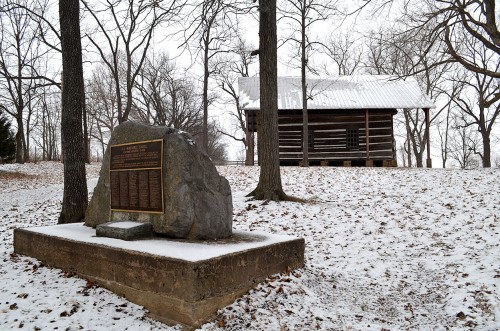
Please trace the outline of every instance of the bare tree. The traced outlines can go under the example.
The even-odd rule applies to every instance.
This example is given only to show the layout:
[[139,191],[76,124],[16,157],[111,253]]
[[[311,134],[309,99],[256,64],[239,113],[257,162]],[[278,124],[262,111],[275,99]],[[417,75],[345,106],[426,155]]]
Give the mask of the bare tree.
[[[435,125],[440,141],[441,156],[442,162],[442,167],[445,168],[449,157],[450,131],[452,128],[452,118],[454,105],[452,101],[453,100],[462,93],[463,88],[463,84],[453,72],[448,80],[440,83],[440,88],[448,98],[446,105],[446,109],[441,112],[441,116],[437,116],[435,119]],[[455,66],[453,71],[454,72],[456,68]]]
[[283,200],[290,199],[284,192],[282,188],[279,161],[278,122],[277,68],[276,0],[270,0],[268,1],[260,1],[259,6],[260,19],[259,20],[259,50],[258,50],[260,66],[260,109],[258,113],[258,142],[260,169],[259,181],[256,188],[249,195],[257,199],[268,200]]
[[84,219],[88,198],[83,140],[82,123],[83,110],[85,99],[82,59],[82,52],[80,31],[79,0],[59,0],[59,9],[63,72],[62,104],[61,131],[62,150],[64,158],[64,187],[62,208],[58,223],[67,223],[78,222]]
[[[243,1],[237,0],[226,1],[222,0],[201,0],[192,11],[192,14],[184,31],[184,41],[183,46],[196,56],[201,58],[203,69],[203,113],[202,146],[205,150],[208,150],[208,107],[210,103],[209,92],[209,78],[217,71],[217,67],[214,61],[221,53],[229,53],[231,41],[238,29],[238,23],[236,15],[245,11],[247,6]],[[196,44],[195,48],[189,48],[190,44]]]
[[249,132],[249,142],[246,135],[247,130],[246,115],[240,104],[240,98],[237,83],[238,77],[249,77],[251,72],[251,68],[256,61],[256,58],[250,55],[254,47],[246,44],[245,40],[239,35],[237,37],[238,42],[228,55],[218,60],[217,70],[215,76],[217,84],[221,90],[225,92],[225,95],[229,97],[229,103],[234,105],[234,111],[229,112],[235,125],[236,134],[223,131],[221,133],[235,140],[243,143],[245,150],[245,165],[253,165],[254,149],[254,136],[253,132]]
[[[370,33],[368,38],[369,42],[367,47],[368,51],[368,55],[365,65],[366,70],[371,74],[400,76],[404,77],[410,75],[410,70],[413,65],[411,51],[408,47],[409,40],[407,36],[393,30],[389,29]],[[398,122],[403,126],[405,140],[401,152],[407,154],[403,158],[408,167],[412,167],[412,154],[415,155],[417,166],[423,167],[422,156],[424,152],[425,145],[424,132],[424,123],[421,115],[418,110],[408,109],[402,109],[403,117]]]
[[[54,15],[54,11],[52,7],[55,4],[50,0],[33,0],[31,1],[10,1],[10,9],[21,10],[31,17],[30,18],[38,27],[38,37],[43,45],[47,47],[48,51],[52,51],[57,53],[61,53],[60,42],[61,38],[58,25],[52,22],[57,22],[58,18]],[[35,78],[43,79],[46,84],[58,86],[60,87],[60,82],[58,82],[48,75],[44,75],[45,72],[42,71],[37,73],[37,77],[32,77]]]
[[[331,59],[332,59],[336,66],[336,75],[353,75],[361,68],[363,56],[363,48],[354,37],[353,32],[347,32],[337,36],[332,33],[327,39],[326,43],[327,47],[325,50],[325,54]],[[329,76],[335,73],[326,65],[324,69]]]
[[[469,71],[496,78],[500,78],[500,73],[488,64],[476,62],[467,51],[463,53],[462,41],[467,40],[481,45],[498,56],[500,56],[500,31],[497,21],[496,0],[479,0],[475,1],[453,0],[424,0],[422,1],[404,1],[403,5],[407,22],[407,31],[416,35],[426,34],[429,40],[439,39],[446,43],[448,57],[435,63],[434,66],[438,66],[444,63],[457,62]],[[370,7],[378,11],[384,8],[390,8],[394,0],[363,0],[354,12],[355,13]],[[494,101],[500,100],[500,93],[497,93]]]
[[35,146],[41,150],[41,159],[50,161],[59,159],[59,143],[60,139],[59,132],[60,122],[61,102],[59,90],[53,92],[51,87],[43,87],[39,93],[39,102],[36,115],[37,119],[36,133]]
[[141,71],[137,86],[137,90],[141,93],[140,98],[136,98],[137,115],[143,122],[172,127],[189,132],[193,135],[201,134],[200,124],[202,120],[202,106],[199,94],[197,93],[194,82],[188,78],[185,72],[180,72],[176,69],[175,64],[165,53],[147,60],[144,67]]
[[[173,61],[165,54],[147,59],[137,82],[137,90],[141,93],[134,99],[135,105],[130,117],[136,117],[143,122],[171,127],[189,132],[200,145],[204,138],[202,126],[203,96],[197,91],[195,82],[188,78],[186,72],[177,70]],[[215,121],[210,121],[208,125],[208,142],[207,153],[214,162],[223,162],[226,158],[226,149],[220,129]],[[213,100],[212,96],[208,95],[209,105]]]
[[308,119],[308,111],[307,107],[308,99],[307,71],[315,73],[315,69],[311,65],[311,56],[314,46],[324,46],[324,44],[318,41],[314,41],[310,33],[313,25],[318,22],[324,21],[333,15],[335,7],[335,2],[324,0],[286,0],[280,10],[284,20],[290,20],[292,35],[286,38],[287,41],[292,41],[299,45],[297,49],[299,54],[301,75],[302,105],[303,120],[302,137],[302,149],[303,155],[302,166],[309,166],[309,142]]
[[[476,62],[469,52],[461,47],[462,42],[464,37],[472,43],[481,46],[500,57],[500,33],[498,25],[496,21],[496,0],[465,1],[461,0],[439,0],[437,1],[429,1],[431,12],[423,18],[425,24],[434,18],[440,23],[432,30],[432,34],[444,35],[444,39],[448,48],[448,52],[452,59],[458,62],[468,70],[476,73],[494,78],[500,78],[500,74],[497,69],[489,63],[481,62]],[[497,93],[495,99],[500,101],[500,93]]]
[[475,168],[479,166],[476,157],[476,147],[480,141],[480,137],[477,131],[472,128],[473,127],[468,126],[466,121],[464,121],[463,113],[459,112],[453,114],[449,153],[451,159],[457,161],[460,168],[465,169]]
[[[227,154],[226,145],[223,141],[224,137],[216,121],[212,120],[209,124],[208,137],[208,154],[212,161],[219,164],[223,164],[227,159]],[[200,134],[193,137],[199,141],[201,140]]]
[[[444,55],[442,51],[444,44],[438,40],[428,40],[426,34],[416,35],[397,29],[390,29],[371,34],[368,49],[368,59],[365,65],[369,73],[393,75],[403,78],[410,76],[414,76],[425,93],[434,101],[443,100],[443,105],[431,116],[430,121],[431,125],[449,105],[450,100],[442,87],[448,78],[448,72],[452,69],[453,63],[445,63],[438,67],[434,64],[440,62]],[[405,130],[405,145],[404,149],[408,154],[408,166],[412,165],[412,153],[415,158],[417,167],[423,167],[423,157],[426,146],[425,131],[425,123],[423,113],[417,109],[404,109],[402,119]]]
[[[31,6],[27,0],[17,1],[8,0],[0,7],[0,21],[1,25],[0,36],[0,107],[15,119],[17,128],[16,139],[16,163],[23,163],[29,160],[29,125],[32,112],[32,103],[34,96],[33,90],[35,86],[37,75],[34,71],[45,54],[41,49],[38,36],[41,28],[31,17],[25,9],[18,6],[20,3],[24,6]],[[25,114],[27,118],[25,123]]]
[[449,138],[450,124],[451,106],[449,105],[445,113],[444,119],[440,119],[437,123],[436,127],[440,140],[442,167],[446,168],[447,161],[449,156]]
[[[81,0],[86,10],[94,20],[97,26],[96,33],[87,32],[86,36],[97,51],[108,69],[112,73],[117,99],[118,123],[127,121],[133,102],[133,90],[138,76],[146,58],[147,53],[151,45],[154,31],[165,22],[173,22],[185,3],[185,0],[173,0],[168,2],[156,1],[110,0],[99,5],[92,5],[87,1]],[[121,72],[124,67],[124,82],[121,78]],[[111,19],[103,19],[104,15]],[[104,38],[104,43],[98,38]]]
[[116,94],[116,89],[114,77],[105,64],[100,63],[95,65],[91,76],[86,85],[86,98],[87,120],[89,131],[90,140],[95,140],[100,147],[102,156],[106,149],[107,143],[114,128],[118,123],[118,98]]
[[[464,89],[460,95],[453,98],[453,102],[462,114],[462,118],[463,126],[468,127],[477,128],[476,132],[480,132],[482,143],[481,149],[474,144],[474,151],[481,156],[483,167],[491,167],[491,136],[494,125],[500,113],[500,101],[486,108],[487,101],[498,91],[500,87],[498,79],[478,73],[472,73],[469,75],[465,75],[461,81],[464,85]],[[497,63],[497,71],[500,67],[500,63]]]

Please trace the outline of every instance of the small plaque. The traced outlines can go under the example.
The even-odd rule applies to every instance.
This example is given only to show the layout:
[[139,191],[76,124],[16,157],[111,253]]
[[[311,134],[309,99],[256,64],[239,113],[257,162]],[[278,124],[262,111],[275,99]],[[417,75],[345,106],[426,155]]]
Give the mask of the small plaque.
[[141,169],[160,168],[161,170],[163,140],[154,140],[152,141],[148,141],[111,146],[110,170],[122,170]]
[[110,165],[110,198],[111,210],[116,211],[160,213],[164,213],[162,170],[163,144],[163,140],[156,140],[125,144],[111,146]]

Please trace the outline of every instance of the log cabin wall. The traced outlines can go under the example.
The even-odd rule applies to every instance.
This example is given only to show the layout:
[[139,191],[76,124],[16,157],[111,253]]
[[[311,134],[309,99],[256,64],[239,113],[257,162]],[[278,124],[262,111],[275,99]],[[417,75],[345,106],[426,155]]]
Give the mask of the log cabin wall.
[[[363,165],[367,159],[366,148],[365,110],[349,110],[345,111],[321,110],[310,110],[309,115],[309,159],[312,164],[318,164],[325,160],[332,165],[337,165],[344,161],[350,161],[354,164]],[[370,159],[381,164],[383,160],[395,160],[393,140],[394,141],[392,117],[396,114],[396,110],[390,109],[375,109],[369,111],[369,147]],[[280,160],[283,165],[298,165],[302,158],[302,113],[295,111],[280,111],[278,119],[279,131]]]
[[[308,115],[309,121],[309,159],[311,165],[327,164],[332,165],[340,165],[345,161],[351,161],[352,165],[364,165],[367,158],[366,147],[365,110],[310,110]],[[393,140],[393,116],[397,111],[393,109],[374,109],[369,111],[369,159],[374,161],[375,165],[381,166],[384,160],[395,160]],[[302,116],[301,111],[279,110],[279,149],[281,165],[298,165],[302,159]]]

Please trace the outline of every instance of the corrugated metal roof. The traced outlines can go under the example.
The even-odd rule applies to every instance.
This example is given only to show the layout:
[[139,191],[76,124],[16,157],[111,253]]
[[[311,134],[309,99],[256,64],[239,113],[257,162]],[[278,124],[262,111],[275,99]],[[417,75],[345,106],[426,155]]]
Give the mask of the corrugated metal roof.
[[[371,75],[361,75],[357,76],[342,76],[324,79],[307,79],[307,91],[311,98],[308,102],[308,109],[393,109],[416,108],[435,108],[434,104],[422,91],[413,77],[409,77],[403,80],[393,76]],[[278,109],[302,109],[301,77],[278,77]],[[240,95],[240,105],[245,109],[260,109],[259,77],[242,77],[238,80]]]

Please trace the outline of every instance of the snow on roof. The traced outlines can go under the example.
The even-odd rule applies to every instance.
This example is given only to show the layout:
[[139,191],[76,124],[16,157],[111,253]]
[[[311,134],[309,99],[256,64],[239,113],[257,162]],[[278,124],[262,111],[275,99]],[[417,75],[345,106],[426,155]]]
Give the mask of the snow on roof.
[[[421,90],[416,80],[412,77],[407,77],[404,81],[394,76],[372,75],[359,75],[357,76],[342,76],[323,79],[307,79],[307,93],[311,97],[308,102],[308,109],[374,109],[435,108],[434,104]],[[278,109],[302,109],[301,77],[278,77]],[[240,94],[240,106],[245,109],[260,109],[259,77],[240,77],[238,81]]]

